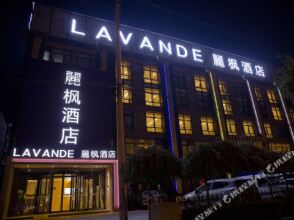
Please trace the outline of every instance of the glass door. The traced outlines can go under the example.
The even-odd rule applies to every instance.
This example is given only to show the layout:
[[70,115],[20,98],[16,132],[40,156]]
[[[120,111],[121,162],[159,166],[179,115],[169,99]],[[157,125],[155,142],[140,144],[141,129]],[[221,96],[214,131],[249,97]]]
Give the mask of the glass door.
[[42,177],[39,181],[39,185],[38,202],[38,208],[37,213],[48,213],[50,209],[50,204],[51,186],[51,177]]
[[37,193],[37,189],[38,181],[37,179],[27,179],[26,182],[26,188],[24,196],[24,213],[26,214],[30,214],[34,213],[35,207],[35,202]]
[[51,212],[56,212],[61,211],[62,192],[62,186],[63,178],[61,177],[55,177],[54,175],[53,180],[52,197],[51,208]]
[[62,211],[67,211],[74,210],[75,208],[75,177],[71,176],[65,176],[63,182],[63,190],[62,207]]

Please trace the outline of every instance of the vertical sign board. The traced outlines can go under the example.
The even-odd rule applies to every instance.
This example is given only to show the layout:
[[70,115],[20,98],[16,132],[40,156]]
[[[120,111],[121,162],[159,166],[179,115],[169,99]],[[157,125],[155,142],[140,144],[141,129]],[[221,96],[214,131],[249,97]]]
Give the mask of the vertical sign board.
[[20,158],[34,158],[91,159],[116,159],[115,136],[115,108],[113,86],[115,81],[114,74],[107,72],[100,72],[97,70],[66,68],[63,64],[49,63],[45,62],[39,63],[33,61],[29,64],[27,78],[23,90],[19,121],[16,136],[16,144],[13,150],[13,157]]

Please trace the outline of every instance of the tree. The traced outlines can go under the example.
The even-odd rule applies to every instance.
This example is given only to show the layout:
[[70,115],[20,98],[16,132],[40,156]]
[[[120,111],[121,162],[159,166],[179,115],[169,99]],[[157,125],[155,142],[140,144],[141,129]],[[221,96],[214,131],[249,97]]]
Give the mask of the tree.
[[150,148],[144,149],[139,149],[136,153],[127,158],[126,169],[126,180],[131,183],[140,183],[146,186],[149,190],[153,187],[157,186],[158,184],[162,185],[166,185],[170,183],[176,176],[178,177],[182,175],[182,168],[181,164],[169,151],[152,146]]
[[[249,164],[246,158],[241,150],[236,146],[229,142],[221,141],[223,142],[213,142],[200,144],[194,151],[188,154],[184,162],[186,174],[190,177],[197,178],[204,177],[206,186],[208,178],[214,178],[224,176],[229,172],[234,173],[240,170],[244,170],[248,168]],[[207,202],[210,203],[209,192],[208,186],[206,189]]]
[[278,86],[280,87],[282,92],[283,92],[283,95],[294,103],[294,58],[290,56],[286,55],[286,56],[281,57],[281,67],[277,72],[275,81],[276,81]]

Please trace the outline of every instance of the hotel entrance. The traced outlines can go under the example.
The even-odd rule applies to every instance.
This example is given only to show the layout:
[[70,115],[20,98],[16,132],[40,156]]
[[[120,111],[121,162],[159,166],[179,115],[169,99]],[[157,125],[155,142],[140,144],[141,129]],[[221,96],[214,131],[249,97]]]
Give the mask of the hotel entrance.
[[113,167],[110,165],[77,165],[72,166],[68,165],[26,165],[17,164],[18,168],[14,168],[14,174],[9,207],[8,216],[23,216],[39,214],[51,214],[79,212],[96,211],[111,211],[113,206]]
[[53,212],[83,210],[104,209],[105,205],[105,171],[101,171],[92,175],[62,174],[58,174],[43,176],[40,178],[34,178],[28,177],[25,182],[24,197],[24,212],[29,213],[44,213]]

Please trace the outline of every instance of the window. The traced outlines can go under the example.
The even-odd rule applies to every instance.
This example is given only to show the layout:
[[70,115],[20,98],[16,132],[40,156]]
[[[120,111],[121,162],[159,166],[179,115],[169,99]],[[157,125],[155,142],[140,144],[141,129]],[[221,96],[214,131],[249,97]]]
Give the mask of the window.
[[249,101],[245,98],[239,98],[238,101],[239,103],[240,113],[244,115],[249,115],[247,116],[251,115],[252,112],[250,106]]
[[183,141],[181,142],[182,148],[182,157],[184,158],[191,152],[195,149],[195,146],[193,142],[191,141]]
[[274,91],[273,90],[269,90],[268,88],[267,93],[268,99],[270,103],[277,103],[276,97]]
[[55,62],[59,63],[63,63],[63,51],[59,49],[52,49],[52,61]]
[[45,49],[43,56],[43,60],[48,61],[50,60],[50,51],[46,50]]
[[219,86],[220,94],[223,95],[228,95],[228,89],[227,85],[225,81],[219,80]]
[[180,106],[186,106],[188,105],[188,101],[187,90],[185,89],[179,88],[175,88],[175,94],[176,104]]
[[255,93],[257,101],[262,101],[262,93],[260,88],[254,88]]
[[127,80],[131,80],[131,65],[130,63],[126,61],[122,61],[121,76],[122,79]]
[[264,123],[264,127],[266,136],[268,138],[273,138],[271,127],[269,123]]
[[228,135],[234,136],[232,135],[237,135],[236,125],[234,120],[230,119],[229,119],[227,120],[226,121],[227,129]]
[[173,76],[173,80],[175,87],[182,88],[186,88],[186,83],[185,76],[178,74],[174,74]]
[[191,119],[190,115],[186,115],[180,114],[178,116],[179,123],[180,133],[183,134],[192,134],[192,128]]
[[294,110],[292,109],[290,109],[289,112],[290,117],[291,121],[293,121],[294,123]]
[[279,108],[277,107],[271,107],[273,116],[275,120],[282,120],[282,116]]
[[196,75],[194,77],[194,82],[196,91],[203,92],[207,92],[208,90],[206,80],[204,76]]
[[209,117],[201,117],[201,126],[203,135],[215,135],[214,123],[213,118]]
[[76,51],[72,51],[54,48],[46,48],[43,53],[43,55],[42,59],[46,61],[68,64],[85,68],[91,68],[95,69],[99,68],[99,62],[101,66],[102,65],[103,59],[99,60],[96,53],[83,53]]
[[210,113],[213,109],[213,105],[211,97],[209,93],[204,93],[201,92],[197,93],[197,102],[199,109],[206,111],[210,111]]
[[135,153],[136,150],[140,148],[142,148],[146,149],[150,147],[155,145],[155,140],[136,139],[126,139],[125,143],[126,147],[126,154],[130,155]]
[[132,111],[125,110],[124,113],[124,124],[126,128],[133,129],[134,127],[134,115]]
[[163,114],[160,112],[146,112],[146,122],[147,132],[157,132],[161,133],[164,132],[164,121]]
[[162,99],[160,90],[155,88],[145,88],[145,104],[149,106],[153,106],[160,107],[162,104]]
[[292,109],[289,110],[290,119],[294,122],[294,110]]
[[160,78],[158,70],[158,68],[154,66],[145,66],[143,67],[144,75],[144,82],[147,83],[156,84],[160,84]]
[[269,117],[268,110],[268,103],[264,101],[260,101],[259,103],[258,101],[258,106],[260,111],[259,111],[261,115],[263,118],[267,118]]
[[250,121],[243,121],[244,134],[247,136],[255,136],[253,123]]
[[286,152],[290,151],[290,145],[286,143],[270,143],[269,145],[271,150],[275,152]]
[[222,189],[222,188],[226,187],[231,183],[229,182],[214,182],[212,188],[212,190]]
[[226,115],[230,115],[233,114],[232,109],[232,108],[230,100],[226,99],[224,99],[222,100],[224,112]]
[[124,85],[123,86],[123,92],[122,96],[123,96],[122,102],[125,103],[132,103],[132,91],[130,86]]

